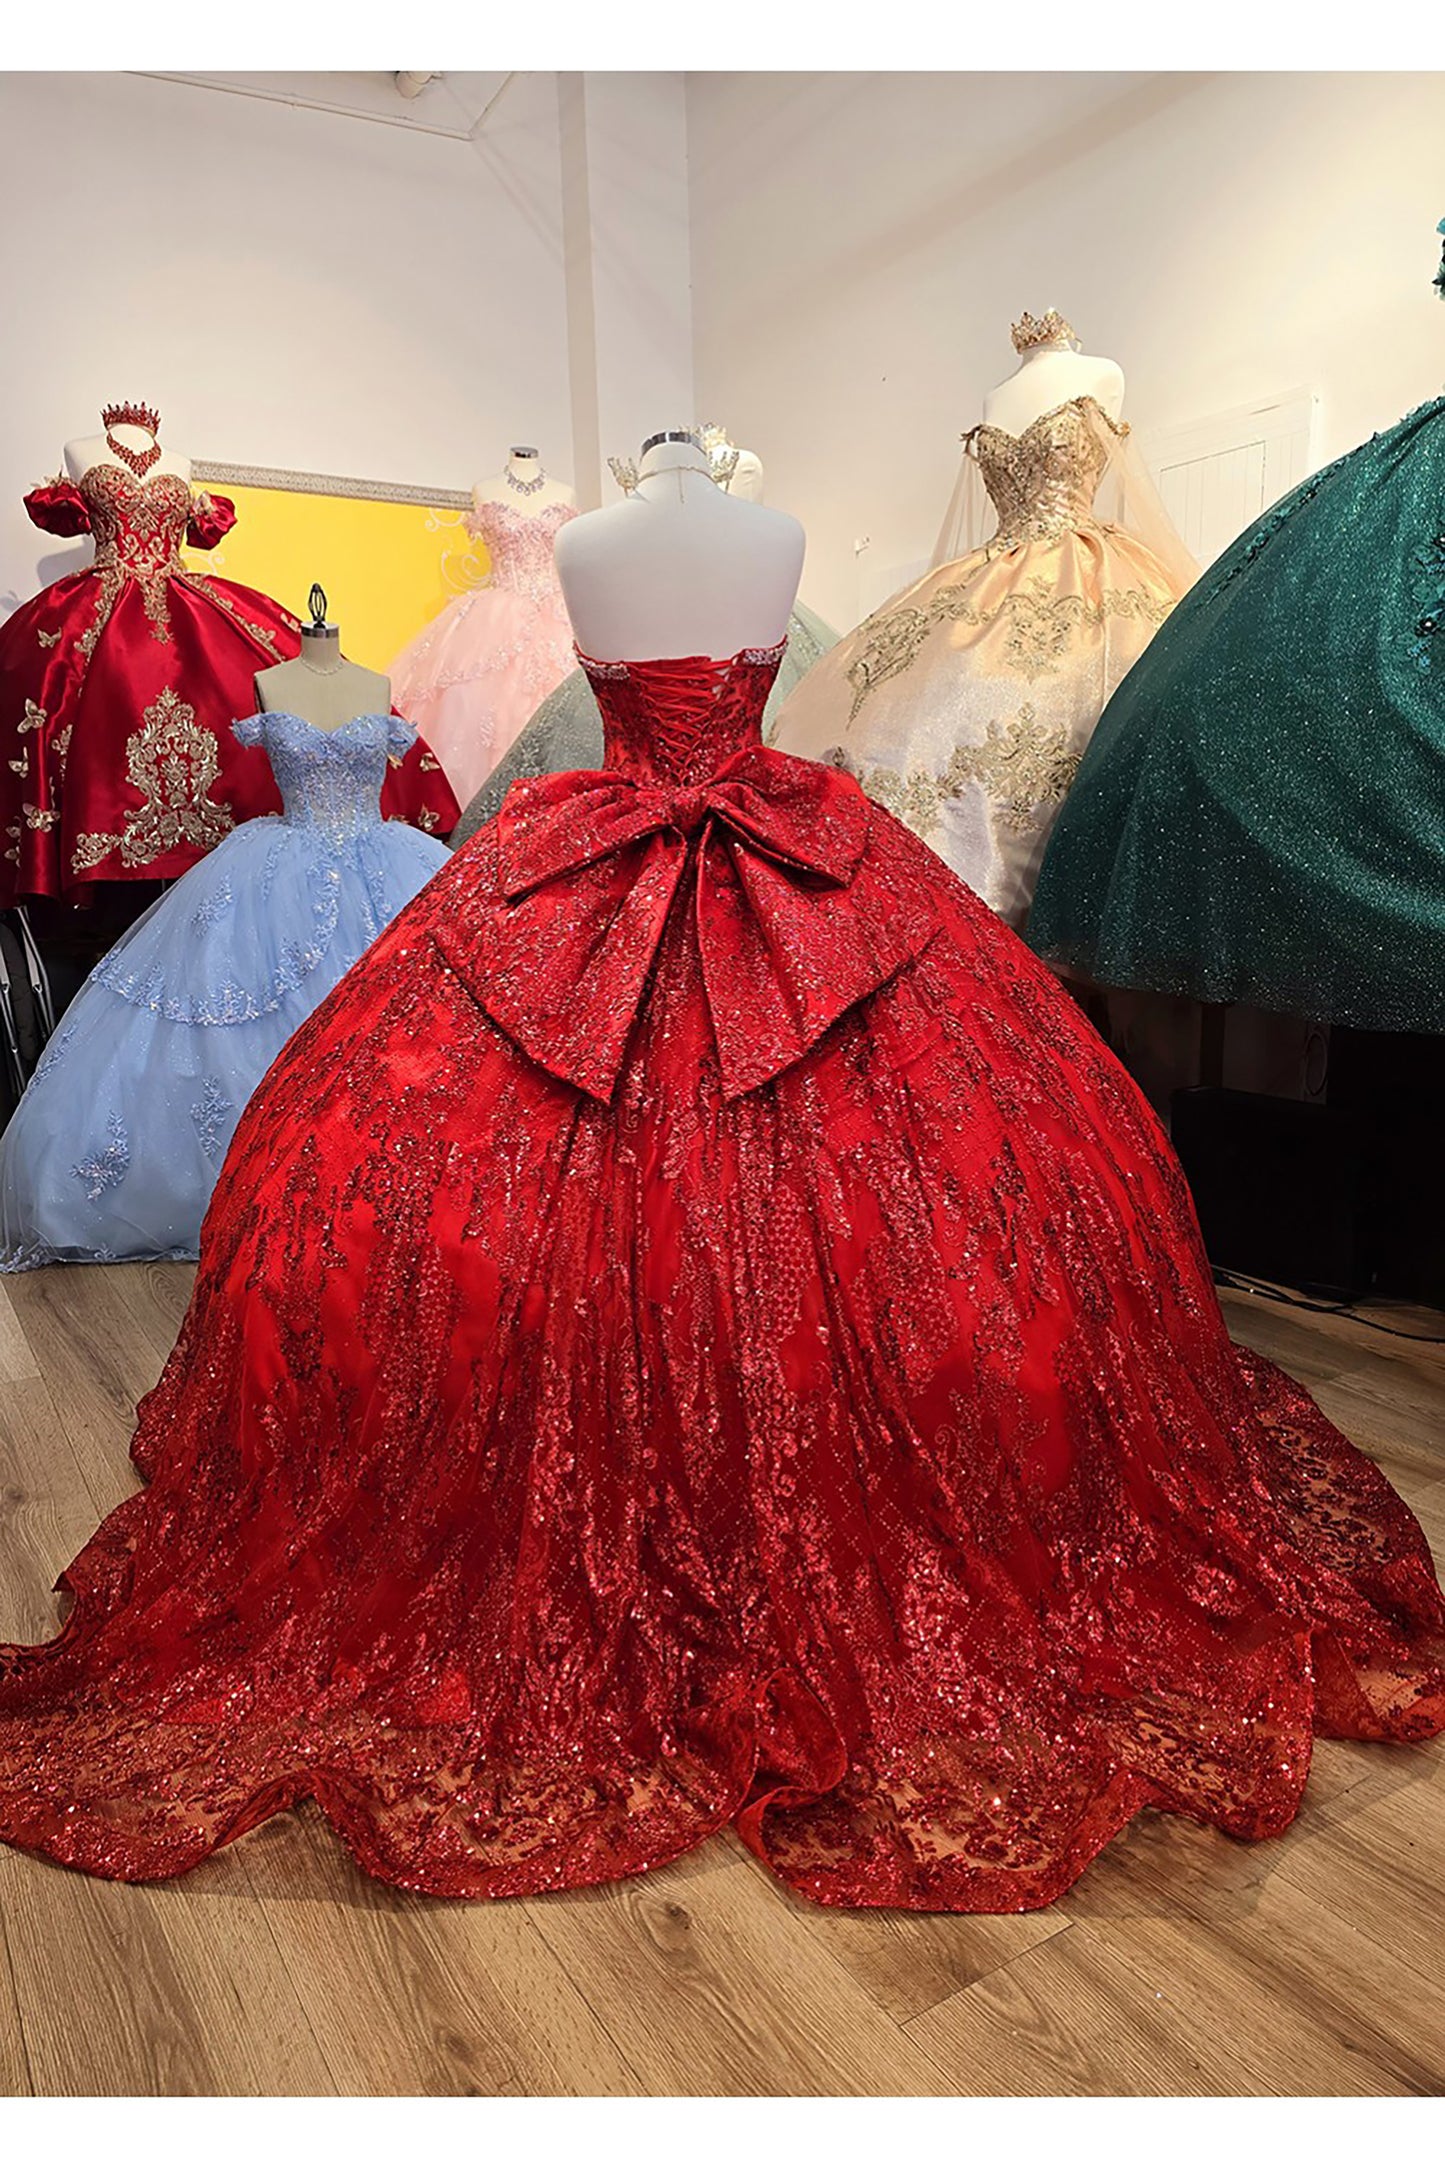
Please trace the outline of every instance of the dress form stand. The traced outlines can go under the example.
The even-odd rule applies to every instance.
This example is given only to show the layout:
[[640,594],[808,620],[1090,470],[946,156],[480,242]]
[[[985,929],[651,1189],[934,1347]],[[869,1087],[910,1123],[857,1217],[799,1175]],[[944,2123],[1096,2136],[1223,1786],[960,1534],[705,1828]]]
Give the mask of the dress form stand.
[[514,511],[536,513],[556,505],[575,506],[575,493],[569,485],[546,472],[536,448],[528,445],[513,445],[499,474],[476,483],[473,488],[473,511],[480,511],[486,504],[502,504]]
[[1040,320],[1026,313],[1012,328],[1013,345],[1022,358],[1013,373],[985,396],[984,423],[1017,437],[1042,416],[1077,398],[1092,396],[1112,422],[1120,420],[1126,384],[1122,370],[1111,359],[1083,354],[1071,326],[1052,308]]
[[336,730],[361,715],[385,715],[391,711],[391,683],[385,676],[349,661],[342,655],[338,627],[326,620],[327,597],[319,585],[313,585],[310,597],[312,623],[301,630],[301,654],[256,676],[255,689],[260,711],[292,713],[319,730]]
[[567,525],[556,538],[557,571],[578,646],[594,659],[627,661],[698,656],[726,659],[746,648],[774,646],[783,639],[801,574],[805,547],[804,530],[790,515],[725,493],[713,478],[710,462],[694,432],[677,429],[648,439],[637,464],[635,485],[622,503],[584,515]]

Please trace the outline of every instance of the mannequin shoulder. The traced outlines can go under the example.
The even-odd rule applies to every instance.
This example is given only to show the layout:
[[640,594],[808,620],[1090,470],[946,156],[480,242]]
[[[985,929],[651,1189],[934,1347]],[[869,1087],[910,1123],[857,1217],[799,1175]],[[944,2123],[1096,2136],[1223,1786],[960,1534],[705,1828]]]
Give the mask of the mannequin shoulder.
[[391,682],[386,675],[350,661],[343,661],[342,670],[349,689],[369,712],[383,713],[389,710],[391,702]]
[[98,461],[110,457],[103,437],[87,436],[67,441],[64,446],[63,455],[66,467],[72,479],[78,481],[85,472]]
[[554,557],[559,570],[571,563],[586,562],[599,551],[610,551],[623,543],[635,524],[635,510],[629,503],[624,502],[582,514],[559,528],[554,545]]
[[740,538],[745,537],[749,547],[767,555],[776,563],[790,567],[800,575],[806,548],[806,533],[801,522],[791,514],[776,508],[742,500],[724,499],[733,514],[737,515],[734,523]]
[[1079,356],[1079,361],[1086,365],[1093,379],[1087,389],[1113,421],[1119,421],[1125,400],[1126,382],[1122,367],[1110,358],[1094,356]]
[[271,712],[285,705],[286,689],[301,673],[302,666],[297,658],[293,658],[254,673],[254,688],[260,711]]

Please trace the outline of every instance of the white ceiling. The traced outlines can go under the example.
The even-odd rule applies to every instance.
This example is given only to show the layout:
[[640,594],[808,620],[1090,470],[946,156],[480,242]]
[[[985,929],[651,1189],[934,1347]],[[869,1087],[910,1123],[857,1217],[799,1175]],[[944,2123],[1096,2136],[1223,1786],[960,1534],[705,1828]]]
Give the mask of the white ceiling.
[[165,80],[194,83],[216,90],[350,115],[355,118],[467,139],[477,134],[490,108],[511,79],[508,71],[442,73],[413,98],[405,98],[398,90],[391,71],[262,72],[206,73],[165,71]]

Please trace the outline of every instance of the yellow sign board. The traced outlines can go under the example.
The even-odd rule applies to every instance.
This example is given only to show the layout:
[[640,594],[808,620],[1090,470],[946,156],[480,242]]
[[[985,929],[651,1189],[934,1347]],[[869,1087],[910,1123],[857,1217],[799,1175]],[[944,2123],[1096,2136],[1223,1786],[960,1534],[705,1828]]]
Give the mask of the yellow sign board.
[[387,673],[399,652],[452,598],[483,583],[490,569],[485,544],[469,535],[463,520],[471,505],[470,494],[196,462],[194,484],[234,501],[237,523],[215,551],[185,551],[187,564],[261,590],[309,622],[308,596],[314,582],[326,592],[328,618],[340,627],[344,654],[358,664]]

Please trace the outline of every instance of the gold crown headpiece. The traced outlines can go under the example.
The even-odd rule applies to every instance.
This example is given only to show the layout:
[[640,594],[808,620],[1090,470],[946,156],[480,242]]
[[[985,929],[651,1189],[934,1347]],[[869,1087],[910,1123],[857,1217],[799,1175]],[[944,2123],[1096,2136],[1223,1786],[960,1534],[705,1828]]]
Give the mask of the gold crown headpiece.
[[714,423],[698,424],[695,433],[700,446],[708,458],[713,478],[724,489],[731,480],[738,466],[739,453],[724,426]]
[[1011,326],[1011,338],[1016,351],[1022,354],[1039,345],[1054,344],[1066,341],[1077,347],[1079,343],[1077,336],[1069,322],[1054,308],[1050,308],[1040,319],[1026,311],[1021,318]]
[[159,411],[150,406],[133,402],[125,402],[104,407],[101,416],[103,427],[108,430],[118,425],[127,425],[144,429],[153,436],[159,432],[160,418]]

